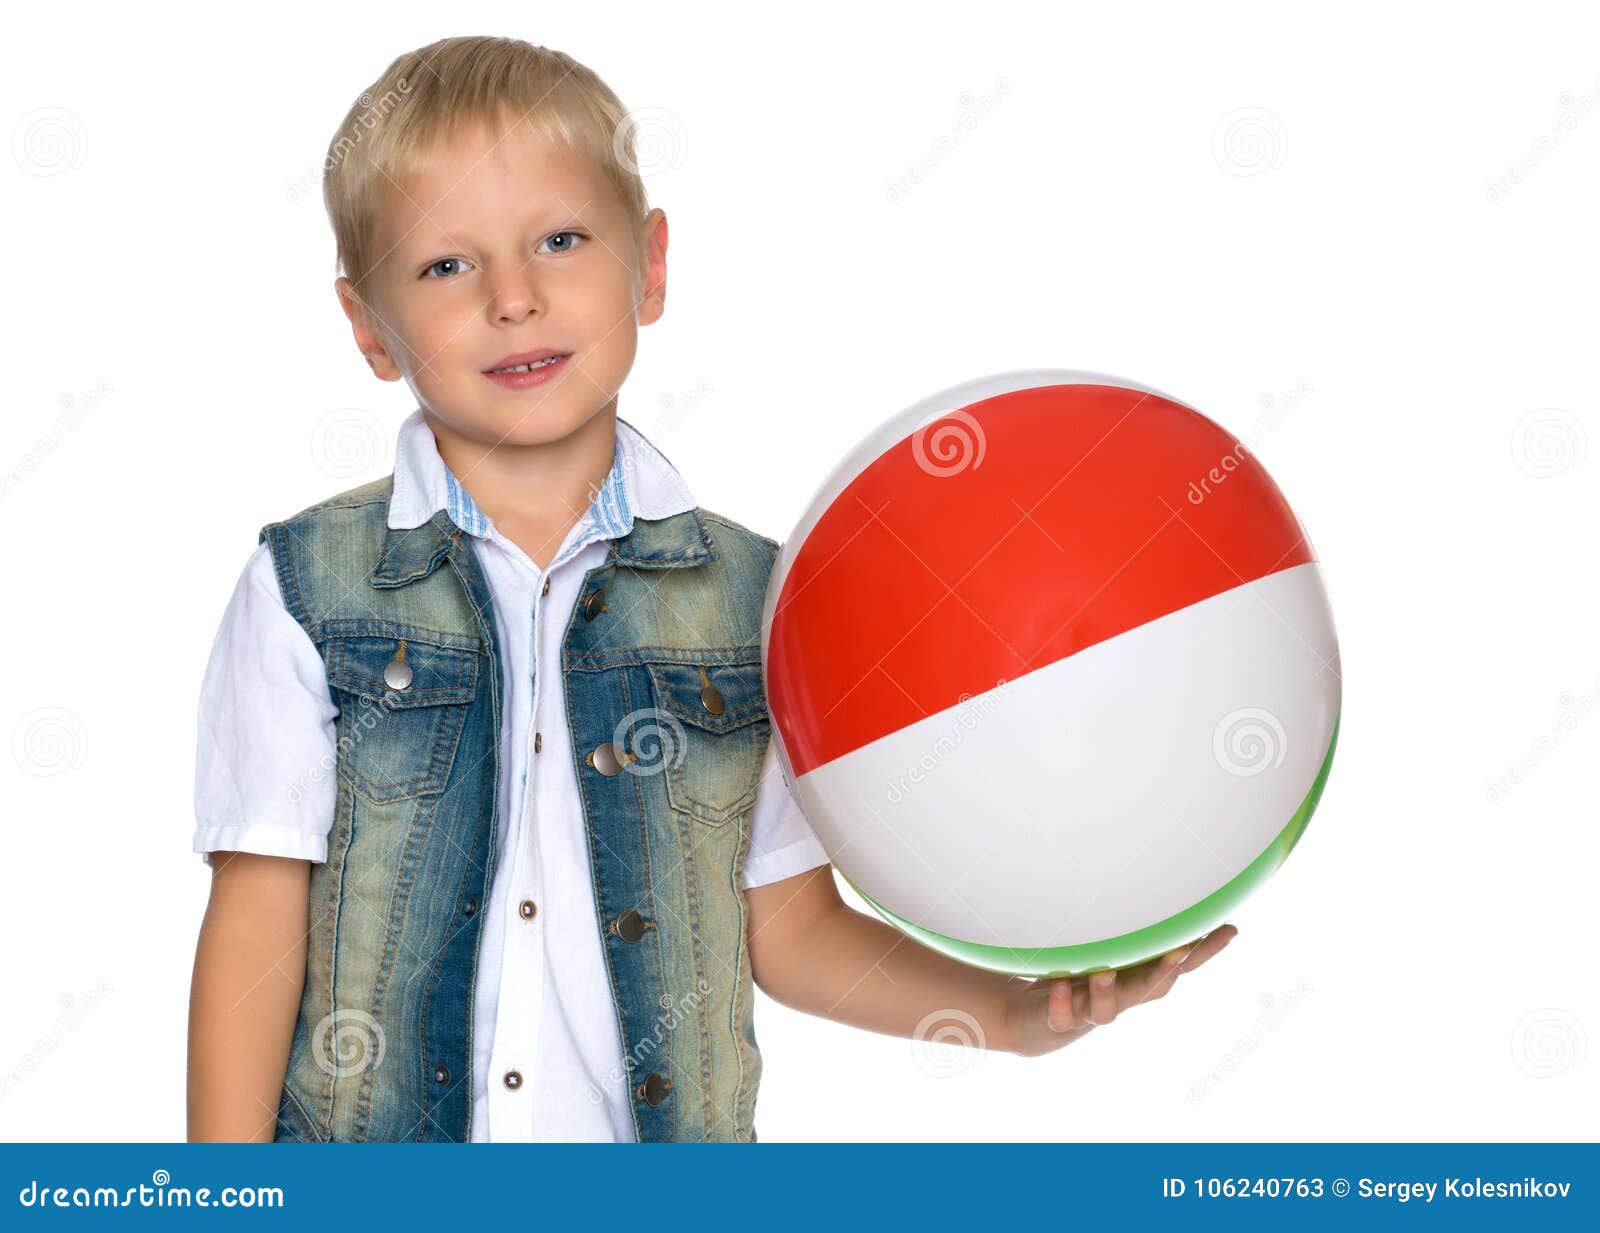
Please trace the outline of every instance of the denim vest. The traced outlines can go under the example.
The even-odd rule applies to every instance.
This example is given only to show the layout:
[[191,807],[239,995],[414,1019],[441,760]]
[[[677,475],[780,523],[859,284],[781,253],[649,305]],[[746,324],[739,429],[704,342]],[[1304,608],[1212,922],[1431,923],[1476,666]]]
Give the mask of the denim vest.
[[[501,672],[490,594],[468,540],[443,510],[414,530],[386,527],[393,476],[346,492],[263,528],[285,604],[321,653],[337,715],[337,803],[325,862],[312,864],[306,979],[275,1126],[277,1140],[468,1141],[471,1127],[472,1011],[482,907],[489,902],[499,824]],[[777,544],[733,522],[698,508],[659,520],[639,519],[587,576],[562,635],[561,668],[607,975],[614,1001],[636,1135],[640,1141],[754,1140],[753,1114],[762,1064],[756,1041],[742,878],[761,764],[770,735],[760,664],[760,614]]]

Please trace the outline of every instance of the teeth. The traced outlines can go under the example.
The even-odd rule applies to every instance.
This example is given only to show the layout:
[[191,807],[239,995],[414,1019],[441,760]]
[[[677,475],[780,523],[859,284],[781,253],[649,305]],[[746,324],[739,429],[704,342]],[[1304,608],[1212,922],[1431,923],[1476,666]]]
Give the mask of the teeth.
[[556,355],[537,362],[492,370],[495,373],[507,374],[514,373],[524,373],[529,372],[537,368],[549,366],[563,356]]

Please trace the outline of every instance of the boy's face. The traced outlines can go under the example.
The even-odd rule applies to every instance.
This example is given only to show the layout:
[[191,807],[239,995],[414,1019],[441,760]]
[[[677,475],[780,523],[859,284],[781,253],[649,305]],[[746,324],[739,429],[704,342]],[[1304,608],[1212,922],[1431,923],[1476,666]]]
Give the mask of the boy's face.
[[[340,277],[336,285],[360,347],[380,379],[407,381],[420,405],[444,430],[482,444],[541,445],[572,434],[598,412],[610,409],[636,355],[636,327],[656,320],[664,309],[666,220],[659,209],[646,218],[644,252],[618,197],[596,166],[552,149],[524,127],[515,125],[503,134],[472,133],[436,149],[405,184],[388,185],[375,236],[380,261],[359,287]],[[489,375],[508,359],[547,348],[565,354],[538,381]]]

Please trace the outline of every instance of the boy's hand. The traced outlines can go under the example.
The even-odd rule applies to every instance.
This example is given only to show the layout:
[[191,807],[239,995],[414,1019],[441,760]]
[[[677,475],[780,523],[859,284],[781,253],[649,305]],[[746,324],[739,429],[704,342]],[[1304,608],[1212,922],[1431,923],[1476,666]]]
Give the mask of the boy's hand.
[[1166,996],[1180,974],[1199,968],[1228,944],[1239,931],[1230,924],[1222,924],[1190,946],[1182,947],[1141,964],[1086,977],[1042,979],[1017,986],[1006,998],[1005,1019],[1010,1051],[1026,1056],[1038,1056],[1060,1049],[1097,1026],[1109,1023],[1123,1010]]

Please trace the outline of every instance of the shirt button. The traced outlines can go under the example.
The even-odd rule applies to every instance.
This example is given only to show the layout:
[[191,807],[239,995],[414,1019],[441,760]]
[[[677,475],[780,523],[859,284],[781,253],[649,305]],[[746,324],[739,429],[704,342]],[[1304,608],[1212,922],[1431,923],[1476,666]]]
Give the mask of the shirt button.
[[534,751],[536,753],[540,752],[542,747],[542,734],[539,732],[535,732]]
[[537,912],[537,908],[535,902],[530,899],[524,899],[519,905],[519,913],[522,918],[526,920],[530,920],[534,918]]
[[512,1069],[505,1072],[503,1079],[504,1084],[508,1089],[517,1090],[522,1086],[522,1076],[519,1070]]
[[450,1075],[449,1068],[442,1064],[436,1066],[434,1077],[437,1083],[449,1083]]
[[603,589],[596,589],[587,596],[583,605],[583,614],[586,620],[593,620],[600,612],[605,610],[604,595]]
[[541,589],[541,596],[548,595],[550,589],[551,581],[547,574]]

